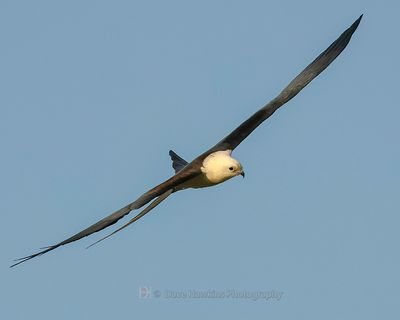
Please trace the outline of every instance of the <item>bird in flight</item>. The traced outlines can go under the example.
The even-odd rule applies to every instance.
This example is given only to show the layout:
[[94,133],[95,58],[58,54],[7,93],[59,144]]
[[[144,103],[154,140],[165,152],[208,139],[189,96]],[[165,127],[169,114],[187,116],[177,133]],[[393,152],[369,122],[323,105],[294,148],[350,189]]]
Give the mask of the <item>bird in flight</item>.
[[232,151],[250,134],[262,123],[272,115],[275,111],[294,97],[307,85],[334,61],[339,54],[345,49],[362,19],[362,15],[346,30],[324,51],[284,88],[280,94],[246,120],[213,147],[206,151],[189,163],[180,157],[171,150],[169,153],[175,173],[172,177],[143,194],[136,200],[78,233],[63,241],[45,248],[39,252],[16,260],[12,267],[44,254],[66,244],[73,242],[111,226],[133,210],[139,209],[148,204],[142,211],[125,224],[110,234],[97,241],[93,245],[105,239],[133,223],[148,213],[173,193],[188,188],[200,188],[213,186],[239,175],[245,176],[242,164],[231,156]]

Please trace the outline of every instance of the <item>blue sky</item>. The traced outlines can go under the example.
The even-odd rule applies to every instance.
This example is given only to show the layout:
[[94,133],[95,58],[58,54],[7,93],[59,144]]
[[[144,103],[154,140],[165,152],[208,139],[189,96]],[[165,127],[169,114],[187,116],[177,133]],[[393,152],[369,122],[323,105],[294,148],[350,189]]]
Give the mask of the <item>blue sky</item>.
[[[2,258],[0,299],[2,319],[88,319],[173,317],[180,319],[266,317],[280,319],[398,318],[400,260],[398,250],[400,172],[398,86],[400,47],[398,43],[398,3],[394,1],[171,1],[1,1],[0,6],[0,71],[0,138],[2,147],[0,192]],[[173,149],[188,161],[204,151],[270,99],[362,13],[366,15],[346,51],[304,91],[259,128],[233,154],[245,167],[246,179],[237,178],[214,188],[178,192],[140,221],[88,251],[85,247],[100,237],[100,233],[10,270],[11,260],[68,237],[129,202],[173,173],[167,151]],[[219,299],[167,298],[167,292],[209,291],[282,293],[281,299],[256,300],[227,297]],[[151,298],[139,299],[139,287],[150,288]]]

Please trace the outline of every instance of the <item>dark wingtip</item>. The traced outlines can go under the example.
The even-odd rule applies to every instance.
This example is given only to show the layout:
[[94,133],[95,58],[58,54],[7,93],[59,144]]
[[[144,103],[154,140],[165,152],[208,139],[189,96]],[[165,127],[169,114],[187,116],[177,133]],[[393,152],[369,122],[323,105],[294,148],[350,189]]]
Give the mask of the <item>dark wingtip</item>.
[[46,253],[55,249],[61,245],[62,244],[58,244],[56,245],[50,246],[46,249],[37,253],[27,256],[13,260],[17,263],[15,263],[10,266],[10,268],[14,267],[18,265],[34,258],[42,255]]
[[361,14],[359,18],[354,22],[350,28],[351,29],[355,30],[356,28],[357,30],[358,25],[359,25],[362,18],[363,18],[363,14]]
[[20,264],[33,258],[35,255],[31,256],[29,256],[17,259],[12,260],[17,263],[12,264],[9,268],[12,268]]

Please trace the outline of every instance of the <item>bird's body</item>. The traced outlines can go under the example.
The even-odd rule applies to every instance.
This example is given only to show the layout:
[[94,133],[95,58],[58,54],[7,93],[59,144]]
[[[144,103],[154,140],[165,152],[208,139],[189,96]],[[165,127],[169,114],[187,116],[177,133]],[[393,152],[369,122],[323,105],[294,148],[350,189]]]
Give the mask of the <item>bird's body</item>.
[[278,109],[294,97],[307,85],[333,62],[340,53],[345,49],[361,20],[361,16],[346,30],[324,51],[284,88],[280,94],[246,120],[214,146],[189,163],[170,150],[170,154],[175,175],[148,191],[131,203],[65,240],[48,247],[42,251],[19,259],[12,267],[38,256],[42,255],[63,245],[73,242],[109,227],[132,211],[143,207],[148,204],[140,213],[133,217],[130,221],[107,236],[102,238],[98,242],[121,230],[142,217],[173,193],[188,188],[201,188],[214,186],[238,175],[244,176],[243,167],[238,161],[231,157],[231,153],[241,142]]
[[184,182],[181,184],[176,186],[175,191],[178,191],[190,188],[194,188],[195,189],[213,186],[216,184],[212,182],[211,182],[204,173]]
[[202,173],[195,177],[181,184],[176,187],[176,191],[185,189],[190,188],[201,188],[213,186],[223,182],[238,175],[245,175],[241,164],[231,156],[231,150],[227,150],[225,151],[218,151],[210,154],[203,160],[201,168],[200,167]]

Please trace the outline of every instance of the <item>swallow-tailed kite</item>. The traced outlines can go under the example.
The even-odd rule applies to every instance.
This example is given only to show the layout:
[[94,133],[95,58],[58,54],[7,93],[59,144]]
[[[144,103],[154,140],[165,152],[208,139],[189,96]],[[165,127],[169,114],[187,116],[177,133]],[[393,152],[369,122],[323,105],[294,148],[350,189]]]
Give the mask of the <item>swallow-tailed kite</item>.
[[61,246],[75,241],[111,226],[133,210],[138,209],[151,202],[147,207],[127,223],[96,243],[118,232],[142,217],[173,193],[188,188],[200,188],[212,186],[223,182],[238,175],[244,176],[243,167],[237,160],[231,157],[231,153],[242,141],[279,108],[294,97],[327,67],[345,49],[361,20],[362,15],[346,30],[324,51],[282,90],[280,94],[255,113],[214,146],[206,151],[189,163],[170,150],[170,154],[172,165],[175,171],[175,175],[145,193],[136,200],[71,237],[54,245],[47,247],[42,251],[19,259],[12,267],[38,256],[42,255]]

